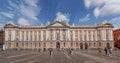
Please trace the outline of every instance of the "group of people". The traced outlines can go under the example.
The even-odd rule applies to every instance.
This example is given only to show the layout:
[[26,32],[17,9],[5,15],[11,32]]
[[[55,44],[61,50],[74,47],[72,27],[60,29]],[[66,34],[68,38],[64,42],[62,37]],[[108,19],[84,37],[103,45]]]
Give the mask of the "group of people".
[[112,47],[105,47],[105,49],[104,50],[106,55],[108,55],[112,54]]
[[[106,55],[110,56],[108,55],[112,54],[112,47],[105,47],[104,49],[105,55]],[[101,55],[103,49],[101,48],[98,49],[98,50]]]

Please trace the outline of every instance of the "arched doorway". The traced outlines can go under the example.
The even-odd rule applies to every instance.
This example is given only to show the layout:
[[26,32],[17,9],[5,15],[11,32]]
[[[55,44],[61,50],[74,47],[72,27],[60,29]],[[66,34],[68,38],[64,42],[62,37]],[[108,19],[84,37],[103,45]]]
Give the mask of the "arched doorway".
[[88,44],[87,43],[83,44],[85,45],[85,49],[88,49]]
[[84,44],[80,43],[80,49],[83,49],[83,45]]
[[110,47],[110,44],[108,43],[106,43],[106,47]]
[[60,48],[60,42],[56,42],[56,48]]

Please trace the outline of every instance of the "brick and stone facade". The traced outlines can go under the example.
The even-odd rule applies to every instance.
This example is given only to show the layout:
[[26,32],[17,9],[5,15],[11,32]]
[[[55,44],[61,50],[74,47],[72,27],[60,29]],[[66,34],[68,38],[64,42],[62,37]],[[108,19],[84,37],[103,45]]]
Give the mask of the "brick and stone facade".
[[4,28],[5,32],[5,49],[42,49],[42,51],[45,47],[46,49],[49,48],[55,48],[53,49],[60,48],[58,49],[64,48],[68,48],[81,49],[85,49],[89,47],[90,48],[102,48],[106,47],[106,44],[108,44],[112,47],[114,46],[113,37],[113,28],[112,24],[108,23],[104,23],[99,25],[93,26],[78,26],[65,24],[59,21],[55,21],[55,22],[48,24],[44,26],[27,26],[15,25],[14,23],[10,23],[6,24]]

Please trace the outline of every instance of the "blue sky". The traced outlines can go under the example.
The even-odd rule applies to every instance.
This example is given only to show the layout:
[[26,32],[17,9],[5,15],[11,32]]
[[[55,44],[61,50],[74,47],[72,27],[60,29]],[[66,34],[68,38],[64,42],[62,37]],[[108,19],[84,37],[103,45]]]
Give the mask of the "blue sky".
[[99,24],[106,20],[111,23],[116,27],[114,28],[120,28],[119,23],[120,25],[120,0],[0,0],[0,28],[2,28],[6,23],[11,22],[16,23],[14,24],[29,25],[39,25],[43,24],[44,25],[49,22],[51,23],[55,21],[55,20],[59,20],[65,23],[69,23],[71,26],[74,22],[75,25],[90,25]]

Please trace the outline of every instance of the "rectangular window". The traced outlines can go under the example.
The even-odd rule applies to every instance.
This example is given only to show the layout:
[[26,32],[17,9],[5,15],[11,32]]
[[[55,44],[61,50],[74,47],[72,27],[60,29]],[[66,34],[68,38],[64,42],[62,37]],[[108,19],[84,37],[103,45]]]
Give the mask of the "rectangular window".
[[75,40],[78,41],[78,31],[76,29],[75,34]]
[[98,30],[98,41],[100,41],[101,40],[100,35],[100,30]]
[[22,43],[22,47],[24,47],[24,43]]
[[72,35],[69,36],[71,36],[71,40],[73,40],[72,37]]
[[41,31],[39,31],[38,36],[39,37],[38,40],[41,41]]
[[44,31],[44,41],[46,41],[46,31]]
[[19,46],[17,42],[16,45],[17,48]]
[[96,45],[96,43],[94,43],[94,48]]
[[93,31],[93,41],[95,41],[95,31]]
[[26,37],[26,41],[28,41],[28,34]]
[[32,42],[32,36],[31,34],[30,39]]
[[88,34],[88,38],[90,42],[91,40],[91,34],[89,29]]
[[30,33],[30,41],[32,41],[32,35],[33,35],[31,30]]
[[37,39],[36,35],[37,35],[35,30],[34,32],[34,41],[38,40]]
[[37,41],[37,38],[35,34],[34,42],[35,41]]
[[66,45],[64,41],[64,43],[64,48]]
[[28,47],[28,43],[26,43],[26,47]]
[[16,41],[18,41],[19,35],[19,31],[17,29],[16,31]]
[[28,31],[26,31],[26,41],[28,41]]
[[84,30],[84,41],[86,41],[86,30]]
[[24,41],[24,31],[22,31],[22,41]]
[[39,48],[41,46],[40,42],[39,44]]
[[73,43],[71,43],[71,47],[73,47]]
[[78,43],[76,43],[76,47],[78,47]]
[[31,42],[31,46],[32,48],[32,44]]
[[46,47],[46,43],[44,43],[44,47]]
[[8,43],[8,47],[11,47],[11,43]]
[[52,41],[53,37],[51,34],[51,39]]
[[35,42],[35,46],[36,48],[36,44]]

